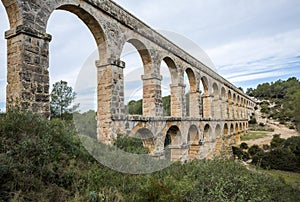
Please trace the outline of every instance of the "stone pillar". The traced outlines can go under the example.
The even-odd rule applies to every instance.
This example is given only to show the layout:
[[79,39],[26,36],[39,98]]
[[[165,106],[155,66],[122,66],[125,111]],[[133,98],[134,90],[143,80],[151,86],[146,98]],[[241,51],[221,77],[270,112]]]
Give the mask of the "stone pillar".
[[161,87],[161,83],[162,77],[157,75],[142,75],[143,85],[143,116],[150,117],[163,116],[162,100]]
[[97,102],[98,106],[97,113],[97,140],[109,144],[110,144],[113,139],[116,138],[116,134],[114,134],[113,125],[112,126],[113,120],[120,119],[124,118],[125,114],[124,97],[124,87],[123,68],[125,67],[125,63],[121,61],[111,60],[109,59],[106,65],[96,60],[97,72]]
[[185,89],[185,85],[183,84],[173,85],[175,84],[170,84],[171,92],[171,116],[174,117],[183,117],[185,114],[185,107],[184,103],[185,95],[184,93]]
[[221,110],[222,114],[221,112],[221,118],[224,119],[229,119],[230,118],[229,115],[229,109],[228,102],[227,101],[223,99],[221,102],[222,102],[222,112]]
[[215,98],[211,95],[203,95],[203,104],[202,102],[203,106],[203,118],[212,118],[213,104],[213,98]]
[[233,116],[234,114],[234,119],[238,119],[238,103],[235,103],[234,106],[234,113]]
[[233,119],[233,104],[232,100],[228,100],[228,117],[229,119]]
[[200,100],[200,96],[201,96],[199,91],[195,91],[197,92],[190,92],[189,97],[190,95],[189,104],[189,116],[192,117],[200,117],[200,105],[201,101]]
[[24,25],[20,25],[13,29],[6,31],[5,36],[7,40],[7,94],[6,98],[7,106],[7,110],[12,106],[19,106],[23,109],[43,114],[47,117],[50,116],[49,97],[49,74],[48,70],[49,62],[49,43],[51,40],[51,35],[39,31]]
[[222,106],[222,102],[221,98],[216,98],[218,99],[213,99],[214,104],[213,111],[214,112],[213,117],[215,119],[220,119],[221,117]]

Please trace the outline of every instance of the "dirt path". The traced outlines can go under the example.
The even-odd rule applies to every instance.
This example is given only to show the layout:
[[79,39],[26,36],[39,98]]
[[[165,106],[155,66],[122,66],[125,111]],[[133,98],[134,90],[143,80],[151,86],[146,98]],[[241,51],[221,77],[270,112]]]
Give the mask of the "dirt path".
[[295,130],[290,129],[288,128],[284,125],[282,125],[277,122],[271,121],[269,120],[267,123],[268,126],[274,129],[274,132],[268,132],[262,131],[267,134],[267,136],[262,138],[245,141],[241,141],[244,142],[245,142],[250,146],[256,144],[260,146],[262,146],[265,144],[270,144],[274,134],[281,134],[281,136],[279,137],[286,139],[292,136],[300,136],[300,133]]

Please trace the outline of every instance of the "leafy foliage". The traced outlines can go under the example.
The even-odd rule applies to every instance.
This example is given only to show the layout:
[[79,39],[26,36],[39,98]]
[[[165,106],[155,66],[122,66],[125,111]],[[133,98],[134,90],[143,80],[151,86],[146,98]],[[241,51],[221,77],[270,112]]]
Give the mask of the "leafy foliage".
[[78,106],[71,107],[71,105],[75,98],[76,94],[73,90],[72,87],[68,86],[67,82],[65,81],[61,81],[54,84],[53,83],[53,88],[51,93],[50,95],[51,99],[50,104],[50,108],[52,117],[59,117],[61,118],[66,117],[70,117],[70,113],[74,112]]
[[84,135],[88,136],[92,138],[97,139],[97,125],[96,116],[96,112],[92,110],[89,110],[89,111],[82,113],[77,112],[72,116],[74,117],[73,120],[78,133]]
[[143,100],[141,99],[137,101],[133,100],[129,101],[128,105],[127,106],[128,113],[132,115],[141,115],[143,114],[142,103]]
[[171,114],[171,96],[169,95],[167,96],[162,97],[163,113],[164,116],[170,116]]
[[[143,111],[142,105],[143,101],[142,99],[138,100],[132,100],[128,102],[127,109],[129,114],[132,115],[142,115]],[[171,96],[170,95],[162,97],[162,101],[163,113],[164,116],[170,116],[171,114]]]
[[148,154],[148,148],[147,150],[144,146],[143,148],[143,143],[141,139],[130,137],[120,134],[118,134],[117,138],[114,143],[114,145],[118,147],[118,148],[123,150],[126,152],[140,154]]
[[277,119],[282,123],[289,121],[295,122],[298,130],[300,129],[300,82],[296,77],[292,77],[285,81],[279,80],[275,82],[259,84],[256,89],[251,88],[247,89],[246,93],[251,96],[258,98],[262,100],[268,100],[274,102],[275,106],[270,107],[270,104],[266,102],[261,102],[261,111],[266,114],[267,114],[269,118]]
[[[196,160],[186,164],[178,162],[163,170],[148,175],[138,175],[122,174],[101,165],[93,159],[83,147],[77,135],[72,123],[64,120],[56,119],[50,121],[34,114],[16,111],[10,111],[0,117],[0,201],[132,201],[288,201],[300,201],[300,191],[269,176],[252,172],[236,162],[215,160],[207,161]],[[290,148],[297,148],[296,144],[288,143]]]

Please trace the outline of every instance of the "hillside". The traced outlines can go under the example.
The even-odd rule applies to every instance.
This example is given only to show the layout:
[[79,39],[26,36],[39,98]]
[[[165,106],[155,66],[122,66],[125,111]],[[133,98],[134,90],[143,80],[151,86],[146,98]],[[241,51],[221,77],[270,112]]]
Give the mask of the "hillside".
[[[39,116],[28,113],[16,111],[11,111],[6,114],[1,114],[0,119],[0,201],[124,201],[254,201],[300,201],[300,190],[284,183],[265,174],[260,174],[248,170],[237,162],[216,160],[206,161],[193,161],[187,164],[175,163],[163,170],[148,175],[136,175],[122,174],[103,166],[93,159],[83,147],[74,129],[73,123],[56,119],[50,121]],[[126,140],[124,144],[131,145],[131,141]]]
[[258,100],[258,104],[257,108],[259,109],[262,114],[262,118],[265,118],[277,121],[282,124],[286,124],[288,127],[300,129],[300,82],[296,77],[291,77],[285,81],[281,80],[278,80],[275,82],[259,84],[256,89],[251,88],[247,89],[246,93],[250,96],[254,97]]

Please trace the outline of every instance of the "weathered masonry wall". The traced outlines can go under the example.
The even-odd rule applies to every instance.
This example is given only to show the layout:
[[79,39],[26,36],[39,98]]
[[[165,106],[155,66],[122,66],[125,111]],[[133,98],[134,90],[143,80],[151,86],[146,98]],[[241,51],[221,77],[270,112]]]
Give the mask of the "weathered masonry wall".
[[[52,36],[46,33],[47,22],[52,12],[57,9],[66,10],[78,16],[86,25],[93,35],[98,47],[99,59],[94,63],[97,70],[97,99],[98,140],[109,144],[115,139],[117,132],[128,133],[134,135],[139,132],[147,134],[148,140],[143,143],[150,148],[152,154],[156,156],[164,155],[166,137],[170,136],[171,142],[169,142],[173,159],[180,159],[201,158],[229,153],[231,145],[237,143],[241,134],[247,130],[247,121],[253,113],[255,104],[252,99],[218,74],[139,20],[112,1],[108,0],[2,0],[9,18],[10,28],[5,34],[7,40],[8,56],[7,70],[8,74],[7,97],[7,106],[18,105],[25,109],[49,116],[49,45]],[[127,65],[119,59],[125,43],[130,43],[137,49],[143,62],[144,72],[141,78],[143,85],[143,116],[129,116],[125,114],[124,93],[124,76],[123,72]],[[170,83],[171,99],[171,117],[163,117],[160,66],[162,60],[167,64],[172,78]],[[191,106],[190,111],[186,111],[186,104],[184,77],[185,72],[188,76],[190,87],[189,101]],[[200,93],[200,85],[204,86],[204,93]]]

